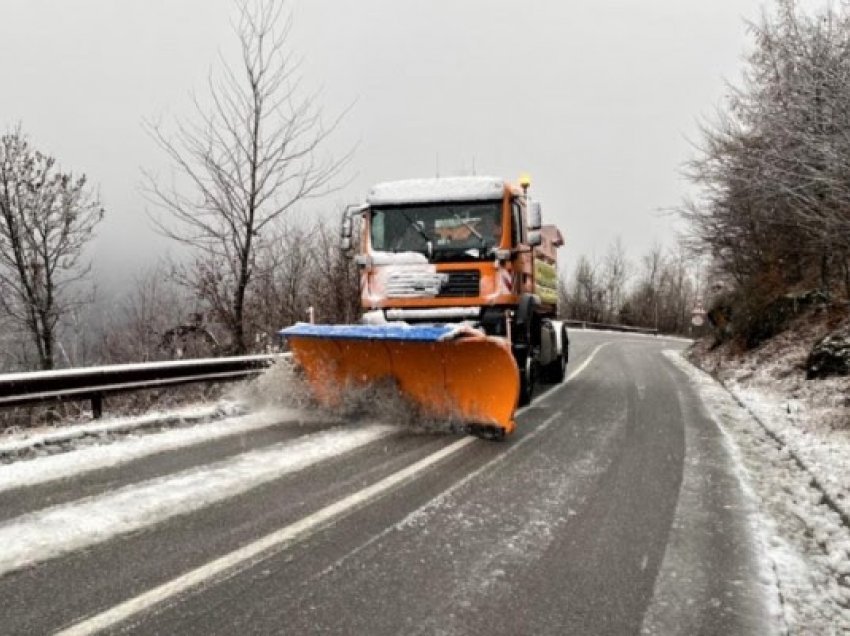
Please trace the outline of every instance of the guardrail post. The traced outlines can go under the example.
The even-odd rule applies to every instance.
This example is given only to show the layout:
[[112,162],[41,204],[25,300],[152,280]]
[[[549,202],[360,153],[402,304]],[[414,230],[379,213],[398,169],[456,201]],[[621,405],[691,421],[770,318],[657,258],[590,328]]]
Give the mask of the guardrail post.
[[95,394],[91,396],[92,414],[94,419],[101,419],[103,411],[103,394]]

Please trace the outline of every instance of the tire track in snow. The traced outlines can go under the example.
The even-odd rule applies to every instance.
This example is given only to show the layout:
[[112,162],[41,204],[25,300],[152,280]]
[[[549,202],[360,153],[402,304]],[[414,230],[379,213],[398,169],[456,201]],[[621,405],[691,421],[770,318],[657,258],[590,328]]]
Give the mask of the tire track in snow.
[[0,525],[0,576],[14,570],[108,540],[118,535],[137,530],[198,509],[245,492],[265,483],[304,469],[321,461],[349,452],[397,432],[397,428],[384,425],[374,425],[361,428],[330,430],[237,456],[231,459],[123,488],[114,492],[28,514]]

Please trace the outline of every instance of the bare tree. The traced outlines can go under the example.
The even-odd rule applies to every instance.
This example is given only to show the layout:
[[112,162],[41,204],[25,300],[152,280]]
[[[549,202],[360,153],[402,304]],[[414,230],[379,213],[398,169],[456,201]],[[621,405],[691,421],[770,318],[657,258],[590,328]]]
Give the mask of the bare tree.
[[0,306],[15,326],[28,334],[31,342],[37,352],[38,364],[42,369],[53,369],[57,327],[62,316],[82,300],[78,284],[90,269],[82,261],[83,250],[104,212],[98,199],[88,188],[85,176],[76,177],[59,169],[54,158],[43,154],[31,147],[26,137],[18,129],[0,138]]
[[624,312],[620,309],[624,320],[630,324],[654,328],[660,328],[660,306],[663,280],[664,262],[664,256],[662,247],[656,243],[640,259],[641,267],[634,287],[629,293],[624,305],[628,309]]
[[617,237],[607,250],[603,265],[603,284],[605,292],[606,304],[604,309],[605,315],[604,322],[617,322],[619,318],[618,314],[623,302],[629,275],[629,266],[624,246],[620,237]]
[[15,336],[15,326],[5,313],[0,312],[0,373],[7,372],[14,370],[17,366],[20,356],[17,355],[19,346],[18,340]]
[[328,323],[355,323],[361,313],[360,298],[360,273],[353,259],[346,256],[339,246],[338,226],[330,226],[326,223],[320,223],[316,229],[314,267],[308,284],[313,293],[312,303],[316,310],[316,320]]
[[257,284],[248,299],[254,332],[267,342],[272,342],[275,334],[280,328],[309,318],[308,311],[311,307],[316,321],[328,323],[349,323],[357,321],[360,311],[359,273],[352,259],[346,257],[339,247],[337,227],[320,220],[311,226],[295,222],[288,223],[280,241],[262,250],[262,259],[257,268]]
[[640,269],[631,281],[630,266],[621,240],[617,238],[609,247],[602,265],[596,265],[584,255],[580,254],[571,281],[559,281],[559,294],[562,318],[593,322],[603,322],[658,329],[666,333],[689,333],[691,313],[695,307],[702,273],[701,264],[681,245],[677,251],[665,251],[660,244],[652,245],[640,259]]
[[593,263],[584,255],[580,255],[571,281],[567,287],[567,304],[566,317],[571,319],[594,322],[601,322],[603,315],[603,310],[605,299],[605,291],[597,265]]
[[798,0],[776,0],[774,14],[766,14],[759,23],[750,25],[755,41],[742,86],[729,94],[728,107],[713,124],[705,126],[699,155],[689,166],[690,177],[704,189],[702,198],[685,206],[683,214],[692,224],[694,244],[712,256],[721,271],[735,282],[743,297],[758,293],[766,297],[817,285],[826,295],[834,291],[836,275],[843,279],[844,293],[850,297],[850,158],[850,4],[830,5],[810,15],[801,10]]
[[192,300],[188,295],[185,288],[178,286],[171,281],[166,267],[160,264],[136,273],[123,296],[108,309],[102,310],[105,324],[102,329],[101,358],[111,363],[148,361],[174,357],[168,349],[168,334],[192,321]]
[[236,0],[239,16],[235,31],[242,52],[238,68],[222,61],[220,73],[209,79],[210,107],[206,107],[195,97],[195,122],[178,122],[173,133],[156,124],[148,123],[147,128],[154,140],[170,159],[183,184],[163,185],[152,173],[144,173],[144,189],[150,200],[167,214],[154,218],[160,232],[196,250],[195,266],[184,269],[182,280],[193,286],[200,297],[209,303],[230,334],[232,351],[242,354],[248,347],[246,300],[258,268],[258,243],[273,244],[277,239],[275,222],[301,202],[333,191],[335,182],[350,155],[336,160],[319,154],[340,118],[325,127],[315,94],[300,96],[297,64],[287,48],[290,20],[286,3],[269,0]]
[[255,289],[248,296],[253,328],[266,342],[281,328],[307,319],[307,310],[315,301],[309,284],[310,274],[314,267],[315,251],[315,229],[292,221],[280,225],[280,239],[266,246],[258,263]]

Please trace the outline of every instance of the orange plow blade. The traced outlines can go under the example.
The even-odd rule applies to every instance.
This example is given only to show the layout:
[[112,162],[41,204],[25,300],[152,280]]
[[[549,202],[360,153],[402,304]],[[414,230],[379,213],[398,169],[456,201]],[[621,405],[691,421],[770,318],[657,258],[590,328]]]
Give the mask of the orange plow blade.
[[393,381],[403,395],[431,417],[444,418],[470,425],[497,427],[505,433],[511,433],[515,426],[513,418],[519,396],[519,374],[509,343],[503,339],[486,336],[472,329],[446,325],[411,326],[405,325],[323,325],[299,324],[279,332],[287,338],[297,364],[303,369],[315,398],[330,407],[338,403],[347,388],[366,386],[388,380]]

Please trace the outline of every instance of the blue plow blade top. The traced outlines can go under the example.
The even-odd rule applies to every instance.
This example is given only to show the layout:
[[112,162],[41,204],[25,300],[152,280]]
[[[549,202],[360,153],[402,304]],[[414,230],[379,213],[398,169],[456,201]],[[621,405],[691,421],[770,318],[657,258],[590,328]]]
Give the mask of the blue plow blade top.
[[457,326],[442,325],[324,325],[305,323],[297,323],[296,325],[280,330],[279,334],[285,337],[293,336],[332,339],[376,340],[391,340],[429,342],[434,342],[447,339],[457,330]]

